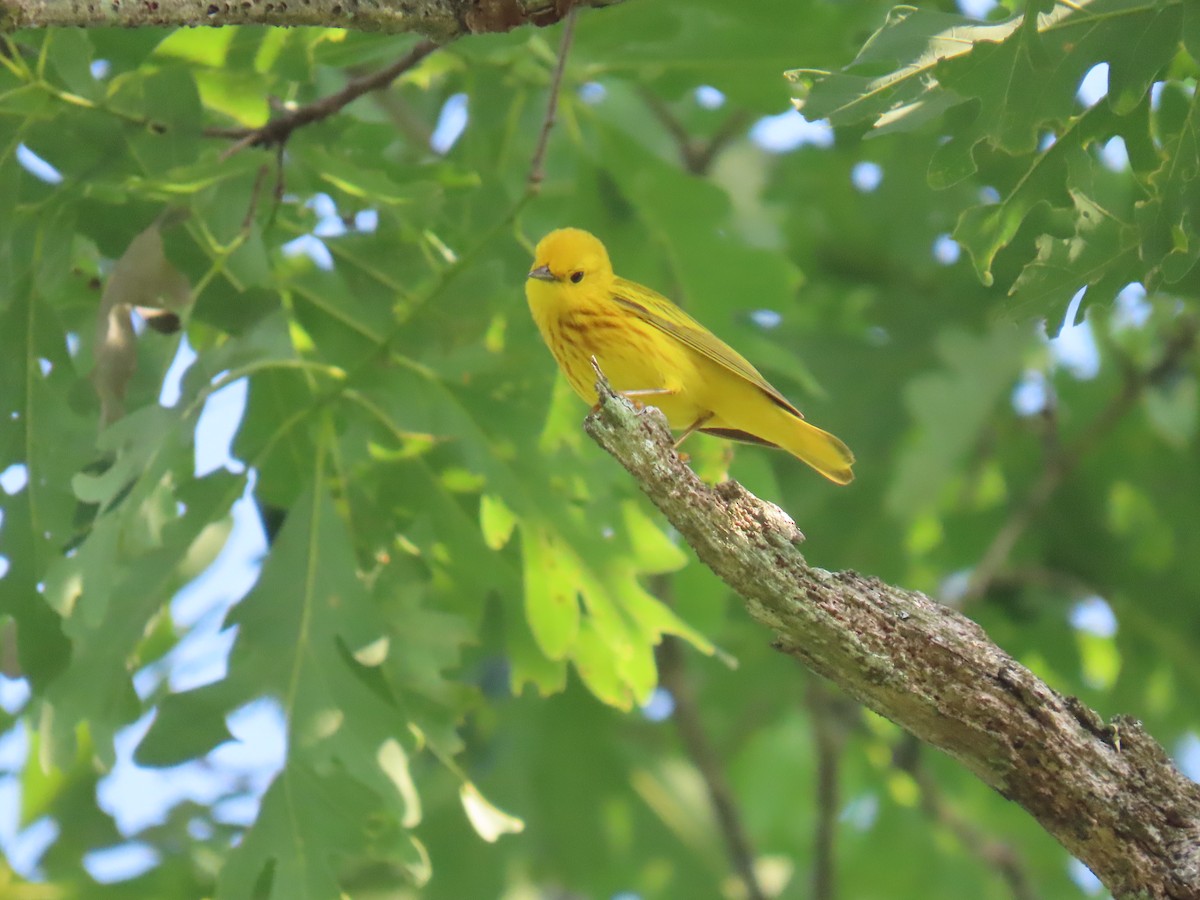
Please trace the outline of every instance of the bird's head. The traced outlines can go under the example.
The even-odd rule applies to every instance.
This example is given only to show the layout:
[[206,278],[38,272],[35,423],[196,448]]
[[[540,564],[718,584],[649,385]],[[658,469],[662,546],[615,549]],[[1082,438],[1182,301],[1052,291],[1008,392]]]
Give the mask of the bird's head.
[[587,231],[575,228],[565,228],[550,232],[537,244],[533,266],[528,276],[531,280],[552,283],[569,288],[587,286],[599,280],[606,282],[612,278],[612,267],[606,250],[601,241]]

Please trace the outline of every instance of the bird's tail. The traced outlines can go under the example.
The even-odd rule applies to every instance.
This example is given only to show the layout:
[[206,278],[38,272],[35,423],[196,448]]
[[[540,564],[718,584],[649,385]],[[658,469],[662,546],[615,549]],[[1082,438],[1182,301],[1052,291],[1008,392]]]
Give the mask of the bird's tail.
[[784,409],[775,407],[770,411],[773,424],[767,435],[727,426],[722,419],[716,425],[700,428],[703,432],[732,440],[785,450],[810,466],[833,482],[844,485],[853,480],[852,466],[855,460],[853,453],[839,438],[812,425]]
[[835,436],[798,418],[789,415],[788,427],[773,435],[780,447],[807,464],[836,484],[847,484],[855,478],[851,469],[855,459],[854,455],[845,443]]

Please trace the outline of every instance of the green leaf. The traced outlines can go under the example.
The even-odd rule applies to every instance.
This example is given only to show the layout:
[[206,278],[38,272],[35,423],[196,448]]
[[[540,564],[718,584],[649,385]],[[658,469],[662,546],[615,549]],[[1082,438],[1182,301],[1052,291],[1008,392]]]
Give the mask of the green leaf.
[[1108,527],[1115,534],[1132,543],[1130,554],[1132,561],[1151,571],[1161,571],[1171,564],[1177,551],[1171,526],[1162,519],[1150,498],[1129,482],[1119,481],[1112,485],[1108,494]]
[[1182,29],[1183,43],[1186,50],[1190,55],[1194,63],[1200,64],[1200,13],[1193,4],[1183,4],[1183,24]]
[[[809,119],[828,118],[834,126],[866,124],[874,128],[908,128],[925,120],[928,104],[934,104],[938,111],[954,100],[936,89],[932,76],[940,63],[972,52],[978,47],[1002,43],[1019,28],[1022,18],[1018,16],[997,24],[981,24],[963,16],[909,6],[895,6],[888,14],[886,22],[865,43],[853,61],[840,72],[826,73],[796,68],[787,74],[802,87],[802,95],[794,104]],[[895,64],[901,64],[883,74],[874,74]]]
[[1015,380],[1032,340],[1027,330],[1004,326],[980,337],[949,331],[938,336],[937,349],[945,368],[916,377],[908,385],[903,395],[916,429],[897,460],[897,470],[886,500],[890,513],[904,520],[912,520],[935,503],[941,488],[956,473],[993,414],[997,404]]
[[1123,286],[1138,278],[1137,253],[1138,232],[1130,225],[1120,221],[1111,213],[1083,194],[1072,190],[1071,195],[1077,215],[1075,236],[1063,240],[1044,234],[1037,239],[1037,259],[1027,264],[1009,291],[1013,308],[1043,310],[1048,321],[1059,321],[1075,293],[1081,288],[1088,287],[1087,298],[1089,303],[1109,302]]
[[688,556],[637,503],[626,501],[621,506],[625,532],[631,548],[634,565],[637,570],[651,574],[658,574],[676,571],[684,567],[689,560]]
[[267,85],[264,79],[255,73],[237,72],[214,68],[195,71],[195,82],[204,107],[229,118],[242,127],[251,128],[261,127],[271,117],[265,93]]
[[505,641],[505,651],[510,667],[509,685],[512,692],[518,696],[526,685],[532,685],[539,696],[545,697],[563,691],[567,685],[568,663],[564,660],[555,660],[548,657],[540,648],[534,636],[524,606],[516,610],[509,610],[506,616]]
[[493,843],[505,834],[520,834],[525,828],[525,823],[520,819],[503,812],[490,803],[471,782],[464,782],[460,789],[460,799],[474,830],[487,842]]
[[1150,198],[1138,204],[1136,218],[1141,234],[1141,256],[1148,268],[1147,286],[1152,289],[1161,284],[1176,284],[1191,271],[1200,255],[1200,241],[1196,237],[1196,230],[1200,223],[1200,99],[1193,93],[1185,111],[1178,110],[1182,100],[1175,91],[1164,91],[1159,120],[1162,130],[1162,165],[1149,177],[1153,192]]
[[[404,700],[389,677],[405,648],[391,646],[380,611],[357,576],[351,540],[328,498],[309,490],[283,524],[255,588],[231,613],[228,623],[239,628],[229,667],[228,686],[213,691],[241,704],[265,693],[280,702],[287,720],[289,761],[263,800],[262,811],[222,874],[217,896],[245,896],[260,878],[270,878],[270,896],[291,897],[335,890],[342,861],[363,856],[408,867],[415,840],[402,829],[419,814],[406,751],[394,742],[409,729]],[[298,789],[305,793],[305,811],[297,816],[289,798]],[[323,846],[328,851],[315,857],[302,849],[307,846]]]
[[225,62],[229,46],[237,34],[239,29],[235,28],[215,29],[179,29],[172,32],[164,38],[155,50],[155,56],[177,58],[210,67],[221,67]]
[[[798,105],[808,118],[828,117],[834,125],[864,124],[874,129],[917,126],[927,120],[929,115],[914,115],[931,103],[944,110],[953,102],[972,101],[954,123],[955,142],[964,158],[980,139],[1013,154],[1033,152],[1044,124],[1063,121],[1075,113],[1075,96],[1080,78],[1102,60],[1111,63],[1110,103],[1119,115],[1130,111],[1145,97],[1152,81],[1175,53],[1182,21],[1180,5],[1151,6],[1132,0],[1099,0],[1078,8],[1064,3],[1036,16],[1018,15],[998,24],[980,24],[962,16],[899,6],[843,72],[821,75]],[[942,165],[941,187],[973,172],[970,163],[948,179],[949,166]],[[871,71],[890,64],[895,67],[881,75],[858,75],[855,69]],[[819,73],[797,70],[792,77],[809,78]]]
[[149,74],[135,84],[127,83],[122,87],[128,94],[140,89],[142,106],[135,113],[148,120],[145,130],[129,136],[130,148],[147,175],[158,175],[175,168],[194,165],[199,158],[197,142],[201,136],[202,112],[200,98],[195,81],[190,72],[180,67],[168,67]]
[[[321,774],[305,767],[289,767],[267,790],[255,826],[248,831],[219,875],[216,898],[244,898],[261,895],[272,899],[336,897],[340,892],[336,863],[366,859],[394,865],[418,885],[429,879],[429,858],[418,840],[399,826],[353,775],[335,770]],[[309,845],[323,848],[321,855],[304,851]],[[295,804],[296,797],[304,798],[303,804]]]
[[190,447],[179,443],[178,429],[172,427],[122,499],[98,516],[74,554],[56,559],[45,573],[45,599],[63,618],[63,630],[71,642],[70,663],[48,688],[44,715],[47,727],[43,752],[48,763],[59,764],[73,756],[76,730],[80,722],[88,721],[99,758],[111,766],[113,759],[112,739],[118,728],[131,722],[140,711],[131,681],[130,662],[136,661],[150,625],[169,597],[211,564],[228,534],[228,524],[221,521],[243,488],[242,480],[223,472],[176,488],[177,471],[191,468]]
[[43,48],[47,59],[67,90],[82,98],[95,99],[99,93],[99,82],[93,77],[90,67],[93,56],[92,48],[87,32],[81,29],[64,29],[47,36],[47,41]]
[[397,181],[388,168],[371,166],[365,161],[331,155],[322,145],[315,144],[304,147],[301,157],[325,184],[326,189],[343,194],[358,201],[381,205],[434,204],[441,190],[425,178]]
[[480,506],[480,520],[485,542],[493,550],[500,550],[507,544],[518,522],[517,517],[504,503],[501,498],[486,494],[481,497]]
[[[964,98],[976,98],[977,114],[961,125],[954,140],[968,147],[985,139],[997,148],[1015,154],[1034,152],[1042,130],[1075,115],[1077,85],[1087,71],[1103,60],[1111,64],[1109,103],[1118,115],[1132,110],[1146,95],[1156,74],[1173,56],[1178,38],[1180,7],[1153,8],[1123,0],[1102,0],[1075,11],[1064,5],[1039,21],[1036,32],[1027,21],[1002,42],[976,44],[969,54],[937,64],[937,81]],[[1119,27],[1095,27],[1099,21],[1119,22]]]
[[574,647],[579,631],[581,616],[579,591],[583,573],[568,551],[556,542],[552,534],[544,528],[527,528],[522,530],[522,550],[525,578],[525,607],[530,628],[542,652],[551,660],[563,659]]
[[970,253],[980,280],[986,285],[992,284],[992,267],[997,254],[1011,242],[1026,219],[1039,204],[1066,206],[1070,201],[1068,185],[1084,181],[1092,162],[1086,151],[1097,139],[1111,134],[1116,127],[1116,120],[1107,104],[1097,104],[1071,122],[1050,147],[1035,156],[1013,189],[997,204],[975,206],[963,211],[952,235]]
[[589,690],[605,704],[627,711],[633,707],[636,697],[631,686],[620,671],[608,637],[600,634],[590,617],[582,623],[578,636],[575,652],[575,665],[580,677]]
[[226,715],[236,704],[237,696],[231,697],[230,683],[224,680],[192,690],[174,693],[167,696],[157,709],[154,725],[138,745],[134,757],[140,766],[165,767],[183,764],[193,758],[202,756],[233,736],[226,725]]
[[1144,395],[1144,405],[1149,423],[1166,442],[1181,450],[1188,448],[1197,434],[1198,402],[1198,387],[1195,378],[1182,378],[1150,390]]

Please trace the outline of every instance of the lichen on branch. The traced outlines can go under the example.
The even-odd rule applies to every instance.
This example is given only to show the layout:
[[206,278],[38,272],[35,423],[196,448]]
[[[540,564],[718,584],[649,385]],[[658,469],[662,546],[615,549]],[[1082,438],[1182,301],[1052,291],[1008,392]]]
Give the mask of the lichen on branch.
[[337,27],[355,30],[390,33],[417,32],[441,43],[466,34],[500,32],[526,25],[545,26],[558,22],[572,6],[605,6],[617,0],[423,0],[390,0],[384,4],[359,0],[152,0],[0,0],[0,31],[54,27],[103,27],[218,26],[240,24],[287,26]]

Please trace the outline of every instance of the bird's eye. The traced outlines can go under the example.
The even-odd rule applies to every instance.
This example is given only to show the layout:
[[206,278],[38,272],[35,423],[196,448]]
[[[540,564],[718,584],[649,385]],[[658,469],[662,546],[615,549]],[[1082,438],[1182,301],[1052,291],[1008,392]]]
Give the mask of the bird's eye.
[[584,271],[574,271],[570,276],[570,281],[576,284],[580,283],[584,277]]

